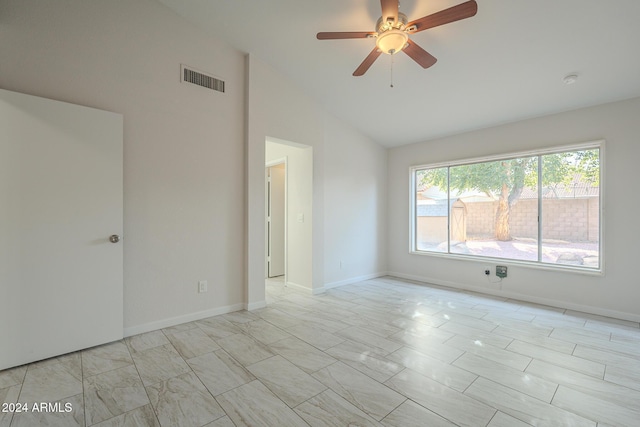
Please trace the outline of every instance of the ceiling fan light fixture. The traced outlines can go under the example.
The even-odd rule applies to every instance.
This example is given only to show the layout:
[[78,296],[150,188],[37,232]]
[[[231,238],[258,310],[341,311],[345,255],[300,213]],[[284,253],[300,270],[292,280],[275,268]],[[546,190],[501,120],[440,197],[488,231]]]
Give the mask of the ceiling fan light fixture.
[[376,45],[381,52],[392,55],[402,50],[406,45],[408,41],[408,36],[405,32],[400,30],[392,29],[379,34],[376,40]]
[[320,40],[376,38],[376,46],[355,70],[353,76],[363,76],[371,66],[382,53],[393,55],[401,51],[405,53],[420,66],[425,69],[431,67],[437,62],[436,58],[409,38],[411,34],[415,33],[475,16],[478,8],[476,0],[467,0],[457,5],[409,22],[407,16],[399,11],[399,0],[380,0],[382,14],[375,26],[374,32],[358,31],[336,32],[320,32],[315,36]]

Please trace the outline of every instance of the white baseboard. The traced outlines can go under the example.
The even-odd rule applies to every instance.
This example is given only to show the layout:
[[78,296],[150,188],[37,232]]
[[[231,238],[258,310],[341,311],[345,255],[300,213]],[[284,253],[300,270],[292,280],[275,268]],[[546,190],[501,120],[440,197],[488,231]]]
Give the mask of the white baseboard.
[[505,289],[483,287],[468,285],[421,276],[410,275],[397,272],[388,272],[387,275],[418,282],[427,285],[431,284],[461,290],[466,290],[489,295],[502,297],[564,309],[566,309],[608,317],[635,322],[640,322],[640,315],[597,307],[573,303],[549,298],[539,297],[503,290]]
[[318,295],[323,293],[327,290],[333,288],[375,278],[382,277],[388,274],[385,272],[379,272],[370,274],[353,277],[339,281],[324,284],[324,286],[311,289],[305,286],[298,284],[294,282],[287,282],[286,285],[300,289],[309,292],[313,295]]
[[239,303],[241,304],[236,304],[188,314],[151,322],[145,324],[124,328],[124,337],[127,337],[157,330],[185,323],[203,319],[209,317],[225,314],[245,309],[247,304]]
[[312,295],[318,295],[324,293],[326,290],[324,286],[323,287],[315,288],[312,289],[294,282],[287,282],[286,285],[289,286],[302,290],[311,294]]
[[244,304],[244,309],[248,311],[258,310],[259,309],[265,308],[267,304],[265,300],[261,301],[252,303]]
[[325,289],[329,289],[338,287],[363,281],[372,279],[388,275],[388,272],[378,272],[375,273],[364,275],[353,277],[338,281],[335,281],[330,283],[326,283],[323,288]]
[[308,287],[294,282],[288,281],[286,282],[286,286],[287,286],[299,289],[307,292],[312,293],[313,290],[312,289]]

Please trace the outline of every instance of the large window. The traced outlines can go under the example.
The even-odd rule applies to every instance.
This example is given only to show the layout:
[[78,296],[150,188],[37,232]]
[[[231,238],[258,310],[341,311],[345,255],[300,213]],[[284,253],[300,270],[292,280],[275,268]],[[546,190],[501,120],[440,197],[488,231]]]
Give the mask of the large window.
[[595,270],[601,269],[600,220],[601,204],[600,177],[601,143],[503,157],[425,166],[412,168],[412,251],[419,253],[433,253],[495,258]]

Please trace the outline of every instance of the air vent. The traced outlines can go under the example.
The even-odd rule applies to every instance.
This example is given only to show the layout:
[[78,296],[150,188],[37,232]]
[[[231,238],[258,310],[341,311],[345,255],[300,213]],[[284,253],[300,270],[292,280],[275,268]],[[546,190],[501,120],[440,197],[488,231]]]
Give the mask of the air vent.
[[200,86],[213,90],[224,93],[225,91],[225,82],[211,75],[203,73],[185,65],[181,65],[181,81],[194,84]]

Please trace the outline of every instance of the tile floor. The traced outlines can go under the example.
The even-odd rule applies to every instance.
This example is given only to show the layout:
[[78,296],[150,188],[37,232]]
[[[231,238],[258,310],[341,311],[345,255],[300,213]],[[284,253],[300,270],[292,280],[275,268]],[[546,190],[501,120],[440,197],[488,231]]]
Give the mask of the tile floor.
[[[276,281],[268,282],[268,308],[253,312],[242,311],[147,333],[95,348],[0,372],[0,404],[27,403],[30,413],[0,412],[0,427],[17,426],[373,426],[640,426],[640,324],[515,301],[415,284],[388,276],[333,289],[321,296],[311,296]],[[53,403],[42,412],[33,412],[32,404],[42,402]]]

